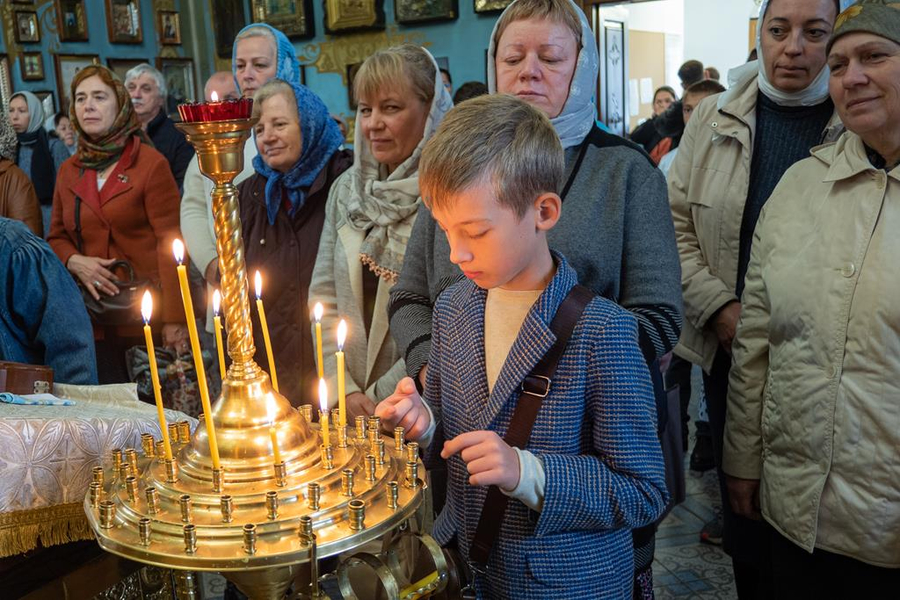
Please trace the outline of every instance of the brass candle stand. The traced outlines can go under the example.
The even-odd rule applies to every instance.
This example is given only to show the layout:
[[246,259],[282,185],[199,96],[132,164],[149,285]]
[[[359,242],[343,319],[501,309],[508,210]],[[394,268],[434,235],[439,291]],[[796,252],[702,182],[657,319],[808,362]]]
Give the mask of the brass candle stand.
[[[378,444],[381,434],[351,435],[332,433],[333,445],[323,448],[320,428],[273,389],[268,375],[252,360],[255,353],[237,192],[232,181],[243,169],[243,149],[255,119],[177,124],[196,149],[201,172],[215,183],[212,198],[230,366],[212,410],[222,469],[214,472],[204,420],[190,437],[181,425],[172,437],[173,461],[166,461],[154,440],[142,439],[143,452],[117,450],[102,460],[102,468],[95,468],[90,492],[83,504],[101,548],[134,561],[184,571],[220,571],[253,600],[281,600],[293,580],[297,598],[321,598],[318,559],[343,554],[379,539],[382,552],[344,561],[339,578],[343,596],[355,598],[348,574],[356,563],[371,566],[389,598],[422,598],[444,587],[448,574],[440,550],[429,536],[417,536],[427,558],[425,571],[397,561],[397,542],[417,529],[416,513],[424,498],[424,468],[409,460],[409,444],[403,445],[401,433]],[[274,465],[269,429],[275,428],[283,462]],[[427,583],[402,573],[430,573]],[[376,445],[385,456],[380,462],[372,457]]]

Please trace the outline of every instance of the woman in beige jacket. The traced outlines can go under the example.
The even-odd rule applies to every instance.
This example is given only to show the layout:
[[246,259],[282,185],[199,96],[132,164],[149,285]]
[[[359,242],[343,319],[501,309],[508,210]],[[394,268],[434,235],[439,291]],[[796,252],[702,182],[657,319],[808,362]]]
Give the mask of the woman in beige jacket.
[[422,48],[407,44],[375,53],[365,61],[355,79],[355,92],[360,104],[357,113],[354,165],[332,185],[309,294],[309,309],[312,316],[316,302],[323,305],[324,370],[332,406],[336,401],[336,329],[341,318],[350,326],[345,351],[348,422],[356,416],[373,414],[377,403],[392,394],[398,381],[406,375],[405,364],[389,331],[387,308],[389,293],[400,272],[409,236],[421,202],[418,185],[418,164],[421,151],[453,104],[432,56]]
[[838,18],[829,56],[831,97],[847,130],[836,143],[820,147],[786,173],[763,210],[753,243],[731,369],[723,468],[728,475],[732,507],[738,513],[755,519],[761,515],[774,529],[771,546],[776,598],[845,598],[896,597],[900,591],[900,333],[900,279],[896,274],[900,251],[900,101],[900,8],[883,0],[863,0]]

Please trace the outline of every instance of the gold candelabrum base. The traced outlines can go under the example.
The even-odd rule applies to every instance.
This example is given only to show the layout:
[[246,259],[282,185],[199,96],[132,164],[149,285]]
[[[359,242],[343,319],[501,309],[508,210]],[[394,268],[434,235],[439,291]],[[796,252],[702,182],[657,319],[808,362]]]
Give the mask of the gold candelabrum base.
[[[83,505],[99,543],[105,550],[141,563],[181,570],[222,572],[253,600],[280,600],[292,581],[306,582],[297,597],[320,598],[318,559],[338,555],[381,539],[380,563],[395,575],[393,588],[384,583],[384,572],[375,571],[389,595],[406,585],[402,598],[420,598],[440,589],[447,579],[446,565],[429,536],[422,536],[431,578],[410,579],[422,569],[402,568],[397,559],[396,542],[417,528],[417,511],[424,497],[424,468],[410,469],[408,445],[396,446],[394,439],[384,440],[384,461],[365,461],[377,443],[351,435],[346,445],[323,448],[321,430],[273,389],[269,376],[253,361],[254,349],[247,278],[237,193],[232,181],[243,170],[243,149],[255,119],[177,125],[195,147],[201,171],[216,184],[212,196],[229,356],[233,360],[212,411],[222,468],[214,474],[206,428],[202,419],[191,437],[173,439],[174,462],[155,454],[153,444],[145,440],[143,456],[117,450],[103,460]],[[275,466],[269,432],[275,428],[283,462]],[[351,565],[342,566],[341,589],[352,596],[347,573]],[[335,430],[330,439],[342,439]]]

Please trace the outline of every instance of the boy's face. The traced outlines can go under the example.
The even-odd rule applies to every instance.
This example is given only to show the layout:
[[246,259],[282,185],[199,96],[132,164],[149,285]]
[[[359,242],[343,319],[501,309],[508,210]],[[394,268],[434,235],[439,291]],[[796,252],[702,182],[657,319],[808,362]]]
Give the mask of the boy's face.
[[691,93],[684,96],[682,100],[683,108],[682,108],[684,124],[687,125],[691,117],[693,112],[700,103],[700,102],[711,94]]
[[450,258],[475,284],[484,289],[499,287],[509,290],[519,291],[540,289],[545,284],[541,257],[549,254],[545,234],[558,220],[561,201],[556,194],[544,194],[537,198],[520,220],[512,209],[499,204],[493,184],[483,181],[449,198],[443,207],[434,207],[433,216],[447,236],[451,250]]

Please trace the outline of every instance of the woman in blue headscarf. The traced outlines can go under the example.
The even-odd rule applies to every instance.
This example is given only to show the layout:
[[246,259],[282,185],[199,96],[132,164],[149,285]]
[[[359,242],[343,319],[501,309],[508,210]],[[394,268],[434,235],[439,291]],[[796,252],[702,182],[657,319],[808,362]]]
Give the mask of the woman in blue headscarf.
[[[238,186],[247,269],[250,274],[259,269],[263,276],[269,328],[278,377],[279,390],[294,406],[315,401],[317,383],[313,341],[307,306],[309,285],[325,217],[325,206],[332,183],[353,164],[351,151],[339,149],[344,139],[322,100],[302,84],[275,79],[261,86],[254,95],[253,116],[259,119],[253,130],[258,154],[252,161],[255,174]],[[268,365],[258,319],[254,310],[254,331],[259,364]]]

